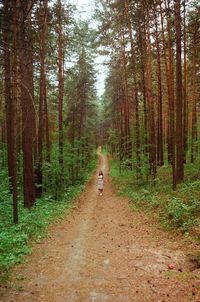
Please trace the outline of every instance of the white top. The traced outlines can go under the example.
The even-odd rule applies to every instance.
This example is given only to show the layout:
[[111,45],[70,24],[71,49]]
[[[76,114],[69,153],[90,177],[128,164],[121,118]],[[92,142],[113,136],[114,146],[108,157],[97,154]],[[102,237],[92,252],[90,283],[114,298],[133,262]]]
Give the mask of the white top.
[[98,178],[98,183],[97,181],[98,189],[103,189],[104,184],[104,180],[103,175],[99,175]]

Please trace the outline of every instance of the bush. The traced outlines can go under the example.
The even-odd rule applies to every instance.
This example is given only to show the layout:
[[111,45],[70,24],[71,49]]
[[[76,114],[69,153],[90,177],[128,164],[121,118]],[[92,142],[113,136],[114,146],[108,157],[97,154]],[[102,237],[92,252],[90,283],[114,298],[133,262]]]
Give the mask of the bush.
[[[187,205],[183,203],[180,199],[173,197],[168,204],[166,213],[169,220],[173,225],[186,231],[188,230],[189,225],[191,225],[190,216],[191,214],[191,208]],[[190,223],[187,222],[189,222],[190,220]]]

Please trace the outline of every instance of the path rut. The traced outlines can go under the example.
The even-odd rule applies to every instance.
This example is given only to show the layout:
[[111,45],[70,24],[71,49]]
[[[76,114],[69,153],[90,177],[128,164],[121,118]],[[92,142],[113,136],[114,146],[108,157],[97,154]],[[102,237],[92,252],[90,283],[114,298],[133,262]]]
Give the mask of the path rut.
[[[189,260],[188,251],[193,252],[198,248],[191,244],[187,245],[181,238],[176,238],[170,234],[158,228],[151,220],[142,213],[130,211],[128,200],[117,196],[113,190],[108,175],[108,163],[106,157],[100,155],[99,169],[103,170],[105,177],[105,194],[98,197],[96,183],[97,174],[95,174],[80,197],[77,208],[60,223],[52,225],[49,229],[49,236],[40,243],[34,245],[33,252],[29,257],[29,264],[22,264],[13,269],[13,288],[3,289],[0,301],[7,302],[95,302],[170,301],[191,301],[200,302],[200,273]],[[172,271],[167,268],[169,263],[174,263],[175,267]]]

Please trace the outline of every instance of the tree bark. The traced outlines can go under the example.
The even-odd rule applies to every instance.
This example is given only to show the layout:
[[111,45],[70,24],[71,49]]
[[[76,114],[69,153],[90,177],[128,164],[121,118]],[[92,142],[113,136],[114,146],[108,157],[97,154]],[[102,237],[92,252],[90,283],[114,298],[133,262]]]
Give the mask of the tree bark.
[[135,146],[136,148],[136,175],[137,179],[140,176],[141,172],[141,164],[140,149],[141,145],[140,136],[140,131],[139,112],[138,92],[138,88],[136,70],[135,55],[133,39],[132,26],[130,15],[129,6],[128,1],[126,0],[125,3],[125,12],[128,24],[129,37],[131,45],[131,65],[132,69],[133,85],[134,95],[135,115],[135,124],[136,142]]
[[28,15],[31,11],[31,8],[34,2],[35,1],[29,1],[25,2],[21,0],[17,0],[16,3],[17,8],[19,11],[19,47],[19,54],[20,74],[21,80],[20,84],[21,88],[21,96],[22,118],[22,139],[23,161],[23,176],[24,198],[24,206],[30,209],[35,202],[35,187],[34,180],[33,157],[33,147],[34,125],[34,101],[32,93],[32,68],[31,51],[32,53],[31,44],[31,40],[29,35],[26,29],[26,22]]
[[62,171],[63,169],[64,162],[63,155],[63,107],[64,87],[64,50],[62,28],[62,17],[61,19],[62,7],[61,2],[62,1],[58,0],[58,48],[58,83],[59,87],[58,104],[58,111],[59,137],[59,163]]
[[150,173],[153,177],[153,179],[156,175],[156,146],[155,125],[155,121],[154,104],[152,88],[152,65],[151,52],[150,33],[150,29],[149,12],[147,7],[147,35],[146,39],[147,53],[147,60],[146,65],[147,63],[146,70],[146,87],[148,104],[149,124],[149,155]]
[[13,222],[18,224],[18,208],[17,185],[17,171],[16,148],[16,134],[15,130],[16,122],[16,115],[17,89],[16,78],[17,74],[16,70],[17,66],[16,53],[16,38],[17,30],[16,11],[14,8],[12,17],[13,25],[13,48],[14,52],[13,69],[13,87],[12,89],[11,81],[12,75],[11,77],[10,57],[11,59],[10,45],[9,34],[10,28],[11,12],[9,9],[9,1],[5,0],[4,3],[4,29],[3,33],[4,37],[4,58],[5,80],[5,96],[6,110],[7,142],[8,164],[8,168],[11,186],[11,190],[13,197]]
[[49,124],[49,114],[48,109],[47,96],[44,100],[44,118],[45,128],[46,144],[46,160],[49,164],[51,160],[50,147],[50,141]]
[[46,0],[41,4],[39,13],[40,15],[39,19],[40,35],[40,92],[39,113],[39,118],[38,139],[38,155],[37,176],[37,197],[41,196],[43,190],[42,185],[43,187],[43,174],[42,170],[43,162],[43,148],[44,132],[45,128],[44,119],[45,109],[44,111],[46,100],[46,71],[45,64],[46,50],[47,28],[47,0]]
[[[139,30],[138,36],[138,40],[140,55],[140,64],[141,68],[140,73],[141,83],[141,87],[143,98],[143,102],[144,122],[144,154],[146,157],[149,153],[148,142],[148,119],[147,114],[148,116],[147,107],[147,97],[146,88],[145,69],[146,53],[146,39],[142,36],[146,37],[146,30],[144,25],[144,29],[142,32],[142,28],[140,22],[138,24],[138,32]],[[145,22],[145,16],[144,18],[144,24]],[[148,172],[147,174],[147,180],[148,178]]]
[[160,167],[161,166],[164,164],[163,153],[163,113],[162,94],[162,88],[161,65],[160,46],[158,32],[158,22],[156,9],[157,9],[156,5],[154,5],[154,10],[155,30],[156,43],[157,59],[157,83],[158,87],[157,102],[157,114],[158,118],[157,129],[157,163]]
[[182,72],[181,49],[181,37],[182,33],[181,28],[181,5],[180,0],[174,0],[175,10],[175,22],[176,44],[176,181],[179,182],[183,180],[184,176],[184,145],[183,124],[183,108],[182,85]]
[[[124,30],[122,30],[122,39],[121,43],[122,43],[121,52],[123,71],[123,87],[124,93],[123,97],[124,117],[124,144],[125,144],[124,148],[125,154],[125,158],[130,160],[132,157],[132,147],[130,135],[130,117],[129,110],[130,112],[129,105],[128,85],[127,72],[127,66],[125,48],[125,43]],[[128,165],[131,166],[131,164]]]
[[196,147],[195,147],[197,143],[197,102],[196,83],[196,59],[197,55],[196,50],[194,45],[192,64],[192,116],[191,135],[191,163],[194,163],[196,156]]
[[172,180],[174,190],[176,187],[176,176],[175,153],[175,125],[174,94],[174,73],[173,62],[172,41],[170,23],[169,4],[169,0],[168,0],[168,4],[166,0],[165,1],[165,6],[167,22],[167,25],[168,39],[166,44],[164,33],[164,23],[162,9],[162,3],[160,2],[161,25],[162,27],[162,36],[163,44],[165,59],[166,79],[167,79],[168,102],[168,139],[167,137],[168,145],[168,159],[172,166]]
[[11,71],[11,53],[10,48],[11,46],[10,35],[9,33],[11,29],[10,19],[11,21],[11,10],[9,6],[10,1],[6,0],[4,2],[4,28],[3,32],[4,48],[4,88],[5,98],[6,120],[6,126],[7,146],[8,168],[8,172],[10,183],[11,192],[13,189],[13,168],[14,156],[13,158],[14,152],[14,143],[13,145],[14,139],[14,131],[13,133],[14,127],[14,122],[12,117],[14,110],[14,104],[12,96],[12,85],[11,78],[12,80]]
[[186,163],[186,157],[188,146],[187,140],[188,136],[188,74],[187,55],[187,42],[186,23],[186,0],[184,0],[184,31],[183,35],[184,41],[184,77],[183,90],[184,108],[184,163]]

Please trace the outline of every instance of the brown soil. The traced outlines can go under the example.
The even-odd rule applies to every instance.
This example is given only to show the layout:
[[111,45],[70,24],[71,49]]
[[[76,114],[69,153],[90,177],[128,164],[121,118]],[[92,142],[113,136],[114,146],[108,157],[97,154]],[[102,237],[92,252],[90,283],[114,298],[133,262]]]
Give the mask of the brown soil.
[[[32,255],[28,257],[29,262],[18,266],[13,270],[12,278],[13,282],[11,288],[3,289],[0,301],[5,302],[110,302],[152,301],[200,301],[200,273],[188,257],[189,252],[194,253],[198,248],[160,229],[150,218],[139,212],[131,212],[128,201],[115,195],[108,177],[108,164],[106,158],[101,155],[99,168],[104,171],[106,182],[104,196],[98,196],[96,184],[97,177],[96,172],[77,203],[77,208],[60,223],[52,225],[49,229],[49,236],[40,243],[34,245]],[[168,269],[168,264],[174,264],[174,269]]]

